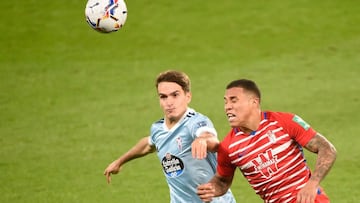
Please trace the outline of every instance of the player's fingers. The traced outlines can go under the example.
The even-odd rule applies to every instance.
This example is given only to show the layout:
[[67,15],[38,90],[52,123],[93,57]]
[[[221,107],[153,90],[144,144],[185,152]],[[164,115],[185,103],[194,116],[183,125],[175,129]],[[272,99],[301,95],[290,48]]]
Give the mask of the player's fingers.
[[196,158],[196,148],[194,144],[192,144],[192,148],[191,153],[192,151],[192,157],[195,158]]
[[107,183],[110,184],[111,182],[111,174],[109,173],[106,174]]
[[106,177],[106,178],[108,185],[111,181],[111,176],[110,178],[111,173],[109,171],[105,170],[104,173],[104,174]]
[[199,147],[199,151],[198,149],[196,158],[198,159],[202,159],[203,153],[203,149],[201,145]]
[[206,141],[202,140],[200,140],[199,143],[199,148],[197,156],[198,159],[202,159],[206,157],[207,150]]
[[307,200],[309,199],[305,196],[301,194],[297,196],[297,203],[306,203],[311,202]]
[[207,147],[206,140],[199,138],[197,138],[192,144],[192,157],[196,159],[204,159],[206,157],[207,153]]
[[202,139],[198,139],[197,142],[198,149],[197,152],[197,157],[195,158],[199,159],[202,159],[206,157],[207,146],[206,145],[206,140]]
[[196,143],[194,142],[192,145],[192,157],[195,159],[197,159],[199,155],[199,149],[200,151],[199,147],[201,147]]
[[207,155],[207,148],[206,141],[202,146],[202,159],[204,159]]
[[200,185],[197,189],[197,193],[200,199],[205,202],[211,202],[214,196],[214,191],[215,193],[214,189],[211,184],[202,184],[204,185]]
[[315,201],[315,196],[314,196],[310,194],[304,193],[300,191],[297,195],[297,201],[295,202],[300,203],[309,203],[309,202],[311,203]]

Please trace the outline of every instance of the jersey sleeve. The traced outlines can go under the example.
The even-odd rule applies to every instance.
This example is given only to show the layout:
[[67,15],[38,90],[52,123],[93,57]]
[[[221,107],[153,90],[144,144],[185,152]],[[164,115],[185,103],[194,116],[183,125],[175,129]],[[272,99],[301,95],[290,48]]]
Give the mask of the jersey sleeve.
[[229,156],[228,145],[229,147],[229,140],[231,139],[226,139],[231,135],[227,135],[224,140],[220,143],[218,151],[218,158],[217,171],[221,176],[226,177],[233,176],[235,172],[236,166],[232,164],[230,159]]
[[148,141],[149,145],[154,146],[156,142],[156,131],[160,130],[159,129],[162,124],[161,125],[162,121],[161,123],[162,120],[159,121],[154,123],[153,123],[150,128],[150,135]]
[[301,146],[305,146],[316,134],[316,131],[298,115],[289,113],[285,113],[283,117],[283,121],[285,124],[286,130],[291,137],[298,142]]
[[205,116],[200,116],[193,122],[192,131],[192,136],[195,138],[199,136],[201,134],[205,132],[208,132],[214,135],[215,136],[217,136],[217,132],[213,124],[210,119]]
[[149,136],[148,139],[148,144],[151,146],[156,145],[154,143],[154,139],[153,141],[152,136]]

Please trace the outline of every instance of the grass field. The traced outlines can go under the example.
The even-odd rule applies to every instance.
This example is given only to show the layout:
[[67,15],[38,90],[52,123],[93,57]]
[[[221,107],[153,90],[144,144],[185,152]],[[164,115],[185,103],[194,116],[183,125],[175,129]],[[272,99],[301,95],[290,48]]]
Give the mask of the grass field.
[[[128,17],[126,24],[120,32],[104,35],[91,30],[84,20],[84,7],[87,1],[42,1],[29,0],[22,2],[2,2],[0,44],[0,202],[8,203],[27,202],[74,202],[78,203],[107,202],[141,203],[146,202],[169,202],[168,189],[159,163],[155,154],[128,163],[121,173],[113,177],[113,184],[107,185],[102,172],[109,163],[131,147],[141,137],[148,134],[151,123],[162,116],[154,86],[154,79],[159,72],[168,69],[177,69],[187,72],[192,80],[193,101],[190,106],[209,116],[217,127],[221,139],[229,129],[223,110],[223,97],[225,85],[233,79],[249,78],[257,81],[263,93],[262,109],[293,112],[298,114],[335,144],[338,151],[338,160],[322,185],[334,203],[357,203],[360,195],[359,153],[360,135],[360,2],[349,0],[315,1],[304,0],[294,1],[279,0],[271,1],[205,1],[195,0],[189,1],[149,0],[127,1]],[[253,192],[239,172],[232,187],[238,202],[258,203],[262,202]],[[314,165],[314,155],[307,154],[310,165]]]

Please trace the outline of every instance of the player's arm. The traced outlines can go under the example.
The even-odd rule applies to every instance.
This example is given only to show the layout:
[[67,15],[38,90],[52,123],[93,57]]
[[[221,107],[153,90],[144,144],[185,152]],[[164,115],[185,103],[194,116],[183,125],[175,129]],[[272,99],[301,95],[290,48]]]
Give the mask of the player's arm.
[[304,188],[298,193],[298,202],[314,201],[311,199],[314,198],[315,192],[318,187],[320,183],[325,177],[328,173],[333,165],[336,159],[336,155],[337,153],[335,148],[332,143],[325,138],[325,137],[318,133],[305,145],[306,149],[312,152],[317,154],[316,164],[312,174],[308,182]]
[[155,151],[155,147],[149,143],[149,137],[145,137],[141,139],[140,139],[137,144],[132,147],[132,148],[122,155],[117,159],[108,165],[109,166],[105,169],[104,174],[107,178],[107,182],[110,183],[111,181],[111,174],[117,174],[120,170],[122,165],[123,165],[127,162],[137,158],[142,157],[146,155]]
[[216,135],[212,132],[205,131],[200,134],[195,139],[192,144],[192,154],[193,158],[202,159],[206,157],[207,155],[207,151],[214,152],[216,152],[218,148],[219,144],[219,141]]
[[305,145],[305,148],[314,153],[317,153],[317,158],[315,166],[315,168],[311,177],[310,180],[315,182],[320,183],[330,170],[336,159],[336,155],[337,153],[335,148],[330,141],[328,141],[325,137],[318,133]]
[[227,192],[231,185],[232,184],[233,176],[226,177],[222,176],[220,176],[217,172],[212,179],[207,183],[198,186],[197,191],[197,193],[200,198],[203,202],[211,202],[214,197],[222,196],[223,195]]

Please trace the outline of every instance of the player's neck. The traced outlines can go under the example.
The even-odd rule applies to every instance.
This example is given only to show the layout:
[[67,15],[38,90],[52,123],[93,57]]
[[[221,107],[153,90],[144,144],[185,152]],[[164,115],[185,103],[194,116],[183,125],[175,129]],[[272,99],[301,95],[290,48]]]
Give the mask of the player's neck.
[[166,119],[166,123],[165,121],[166,125],[166,126],[169,130],[170,129],[176,125],[179,121],[180,120]]
[[254,132],[259,128],[261,120],[261,115],[262,113],[260,109],[249,116],[248,121],[246,124],[246,125],[240,127],[240,130],[245,133],[248,134],[250,134]]
[[165,118],[165,123],[166,127],[170,130],[171,129],[176,125],[183,119],[185,118],[187,110],[186,112],[185,110],[181,117],[171,117]]

